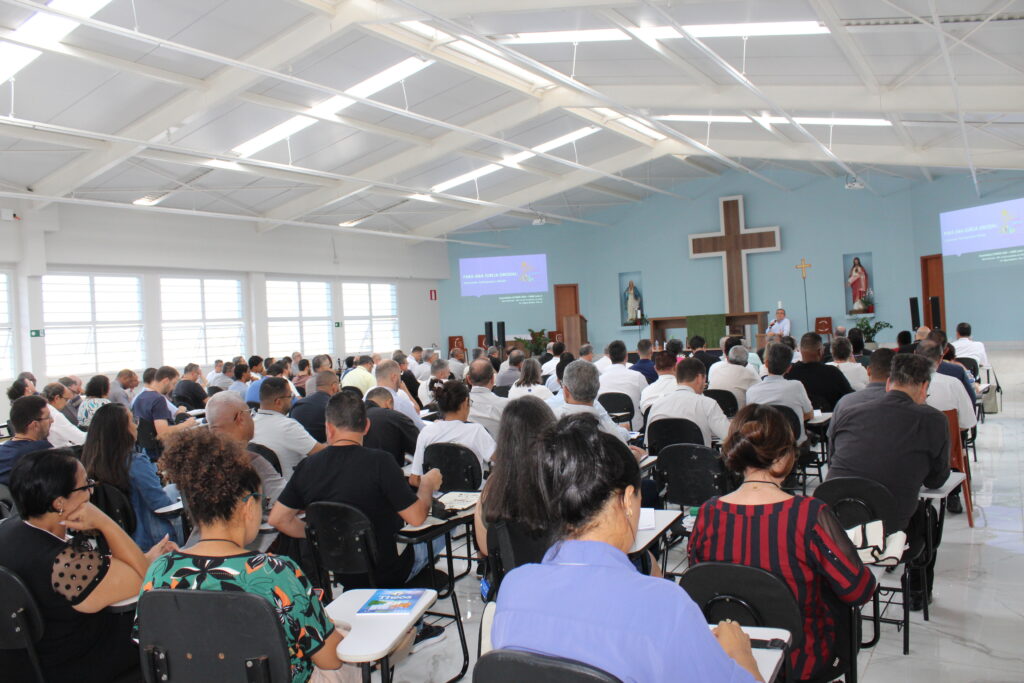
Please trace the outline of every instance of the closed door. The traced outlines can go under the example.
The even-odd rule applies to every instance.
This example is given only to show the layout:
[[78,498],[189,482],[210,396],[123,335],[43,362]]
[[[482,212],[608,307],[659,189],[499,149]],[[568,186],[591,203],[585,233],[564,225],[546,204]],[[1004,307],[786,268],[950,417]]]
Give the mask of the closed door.
[[574,283],[572,284],[558,284],[554,285],[555,310],[555,329],[561,330],[562,322],[563,318],[567,315],[579,314],[578,284]]
[[[945,330],[945,312],[944,273],[941,253],[921,257],[923,324],[930,328],[938,327]],[[939,297],[939,317],[936,321],[932,313],[931,297]]]

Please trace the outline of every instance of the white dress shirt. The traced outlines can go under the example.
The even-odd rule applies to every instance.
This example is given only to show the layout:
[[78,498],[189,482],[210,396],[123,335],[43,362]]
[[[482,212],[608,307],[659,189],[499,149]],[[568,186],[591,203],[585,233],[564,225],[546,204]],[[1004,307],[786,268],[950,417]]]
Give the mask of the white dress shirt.
[[603,355],[603,356],[593,363],[598,368],[599,372],[603,373],[612,365],[612,361],[607,355]]
[[458,420],[439,420],[427,423],[417,439],[416,447],[410,472],[415,475],[424,475],[423,466],[424,454],[427,446],[436,443],[455,443],[468,448],[476,454],[483,469],[485,463],[489,462],[495,449],[495,441],[481,425],[473,422],[465,422]]
[[493,438],[497,437],[501,417],[509,399],[494,394],[492,390],[485,387],[473,386],[470,390],[470,406],[469,421],[481,424]]
[[629,369],[625,364],[610,364],[608,368],[601,373],[599,380],[599,396],[608,393],[622,393],[628,395],[632,401],[635,413],[639,414],[642,392],[650,386],[642,373]]
[[417,381],[421,383],[425,382],[431,377],[431,363],[424,362],[416,365],[414,370],[410,362],[410,370],[412,370]]
[[54,448],[65,448],[71,446],[79,446],[83,445],[87,434],[71,423],[65,415],[51,404],[47,403],[47,405],[52,422],[47,440]]
[[509,391],[508,399],[513,400],[525,396],[533,396],[545,401],[555,395],[544,385],[536,384],[527,386],[519,385],[513,385]]
[[556,374],[552,373],[548,378],[545,384],[545,386],[550,392],[553,395],[559,394],[561,390],[561,385]]
[[418,430],[423,430],[424,424],[419,414],[419,410],[416,406],[404,391],[397,391],[391,388],[385,387],[389,392],[393,398],[395,410],[404,414],[411,419]]
[[658,379],[653,383],[647,386],[641,393],[640,406],[640,416],[659,398],[675,391],[678,385],[674,373],[659,375]]
[[[560,419],[566,415],[577,414],[593,414],[598,420],[600,430],[616,437],[625,444],[628,444],[629,434],[627,430],[614,422],[610,417],[606,411],[597,409],[596,405],[568,404],[563,401],[560,405],[552,406],[555,413],[556,418]],[[550,401],[549,405],[553,405]]]
[[803,384],[796,380],[788,380],[781,376],[775,375],[769,375],[759,383],[752,386],[748,389],[746,398],[748,403],[784,405],[794,411],[800,424],[799,432],[797,443],[802,444],[806,439],[804,424],[804,415],[813,412],[813,408]]
[[277,455],[282,468],[282,476],[288,480],[295,467],[318,443],[299,422],[278,412],[259,409],[253,418],[254,428],[253,442],[267,447]]
[[554,375],[556,371],[557,366],[560,361],[560,357],[554,357],[543,364],[541,369],[542,375]]
[[859,391],[865,388],[868,384],[869,380],[866,368],[858,362],[855,361],[851,362],[830,362],[826,364],[836,367],[841,371],[855,391]]
[[973,340],[968,337],[956,339],[952,344],[956,353],[957,357],[967,357],[975,359],[981,366],[989,366],[986,350],[984,344]]
[[784,318],[780,321],[778,320],[774,320],[767,326],[766,334],[772,335],[775,334],[783,336],[786,336],[790,335],[791,329],[791,324],[788,318]]
[[464,376],[466,368],[466,364],[452,357],[449,361],[449,371],[454,377],[460,379]]
[[927,393],[926,404],[942,411],[954,409],[958,411],[958,422],[961,430],[969,429],[977,425],[976,413],[969,396],[962,382],[955,378],[933,371]]
[[749,388],[760,381],[756,370],[750,365],[742,366],[721,361],[710,366],[713,372],[709,372],[709,389],[730,391],[737,399],[738,407],[742,408],[746,403],[746,393]]
[[648,420],[648,425],[662,419],[686,419],[696,424],[702,433],[704,445],[710,447],[712,436],[723,441],[728,431],[730,423],[715,400],[697,393],[690,386],[678,385],[675,391],[656,400],[653,405]]

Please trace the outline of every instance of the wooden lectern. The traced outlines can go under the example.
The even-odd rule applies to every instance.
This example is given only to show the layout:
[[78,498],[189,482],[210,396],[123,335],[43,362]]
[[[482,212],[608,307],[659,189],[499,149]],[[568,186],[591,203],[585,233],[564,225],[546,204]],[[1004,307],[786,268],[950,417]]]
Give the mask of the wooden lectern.
[[566,345],[566,350],[577,356],[580,347],[587,342],[587,319],[579,313],[564,316],[560,322],[560,328],[563,332],[564,342]]

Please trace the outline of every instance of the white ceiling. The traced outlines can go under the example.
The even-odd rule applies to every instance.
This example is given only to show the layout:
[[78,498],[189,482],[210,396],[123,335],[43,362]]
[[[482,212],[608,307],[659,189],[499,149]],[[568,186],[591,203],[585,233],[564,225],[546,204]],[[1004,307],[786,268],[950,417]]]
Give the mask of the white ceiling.
[[[342,231],[348,226],[433,237],[517,227],[540,218],[552,222],[585,219],[596,211],[666,192],[687,197],[687,183],[736,169],[779,187],[826,176],[839,184],[856,177],[869,186],[891,176],[918,183],[953,173],[976,187],[992,169],[1024,170],[1024,3],[1012,0],[518,0],[513,3],[446,0],[113,0],[59,41],[41,46],[43,53],[0,87],[0,196],[33,193],[45,201],[102,201],[128,206],[142,197],[156,198],[152,211],[168,208],[252,216],[263,231],[304,223]],[[781,21],[817,21],[829,32],[813,35],[733,37],[532,44],[505,42],[512,33]],[[413,56],[435,62],[333,115],[308,109]],[[590,125],[599,130],[578,140],[438,193],[432,187]],[[233,165],[233,148],[300,114],[321,117],[311,125]],[[22,40],[16,30],[42,8],[29,0],[0,0],[0,43]],[[787,117],[885,119],[885,126],[791,125]],[[490,58],[522,70],[517,76],[467,56],[458,39],[474,41]],[[667,115],[749,117],[742,123],[661,121]],[[631,114],[655,132],[639,134],[615,119]],[[762,125],[753,121],[768,113],[784,123]],[[401,22],[420,21],[419,34]]]

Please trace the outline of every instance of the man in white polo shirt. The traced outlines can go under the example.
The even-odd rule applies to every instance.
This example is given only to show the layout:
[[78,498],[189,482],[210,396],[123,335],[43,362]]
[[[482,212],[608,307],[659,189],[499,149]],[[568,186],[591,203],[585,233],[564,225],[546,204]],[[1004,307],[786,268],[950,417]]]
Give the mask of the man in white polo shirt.
[[295,467],[303,458],[324,449],[325,445],[316,441],[299,422],[286,416],[291,406],[292,394],[287,380],[280,377],[266,377],[260,387],[260,407],[253,419],[254,425],[254,434],[252,442],[267,447],[277,455],[282,469],[282,476],[288,480]]
[[598,395],[610,393],[620,393],[628,395],[633,404],[634,414],[638,414],[642,392],[649,386],[646,377],[640,372],[630,369],[627,365],[627,351],[624,341],[616,340],[609,344],[606,357],[610,360],[607,368],[601,372]]
[[985,347],[983,343],[975,341],[971,339],[972,329],[970,323],[962,322],[957,325],[956,332],[957,338],[952,344],[956,353],[957,357],[965,357],[972,358],[977,361],[980,366],[986,366],[989,364]]
[[675,368],[677,361],[675,354],[663,351],[654,355],[655,370],[658,375],[658,379],[643,390],[640,402],[640,414],[648,410],[656,400],[676,390],[677,386],[675,375]]

